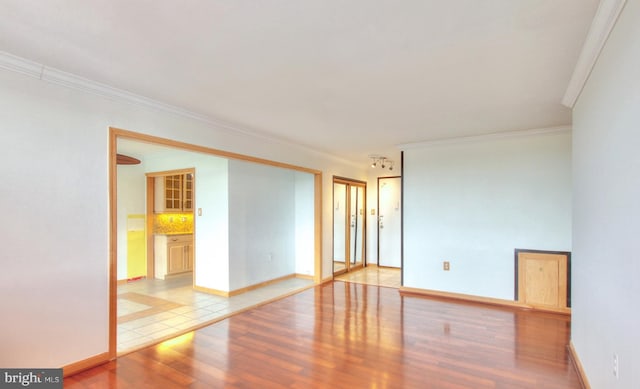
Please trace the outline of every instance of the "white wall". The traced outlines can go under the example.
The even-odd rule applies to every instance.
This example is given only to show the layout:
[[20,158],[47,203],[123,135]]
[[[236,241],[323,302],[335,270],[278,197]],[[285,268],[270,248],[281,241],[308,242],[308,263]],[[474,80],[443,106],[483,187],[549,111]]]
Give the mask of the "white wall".
[[[404,286],[511,300],[514,300],[514,248],[571,251],[571,137],[569,133],[497,139],[465,143],[440,145],[406,150],[404,156]],[[451,271],[445,272],[442,268],[442,261],[451,262]]]
[[[640,388],[640,383],[640,306],[637,301],[640,294],[640,261],[637,256],[640,226],[640,58],[640,1],[630,0],[626,5],[574,109],[573,168],[574,185],[573,208],[573,226],[572,341],[593,388]],[[619,356],[619,379],[615,379],[612,372],[614,353]]]
[[[156,152],[151,157],[145,158],[145,172],[155,172],[191,168],[195,168],[195,208],[202,208],[202,215],[195,214],[195,237],[195,285],[211,289],[229,291],[229,238],[228,228],[229,224],[228,183],[228,160],[212,155],[182,150],[167,148],[165,152]],[[143,175],[140,179],[145,180]]]
[[295,180],[295,273],[305,275],[314,275],[315,250],[314,249],[314,193],[314,177],[312,174],[300,172],[294,172]]
[[[22,74],[0,69],[0,144],[4,147],[0,157],[3,182],[9,182],[2,191],[0,205],[4,217],[12,223],[3,225],[3,238],[10,243],[1,251],[3,270],[0,274],[0,292],[9,298],[0,299],[0,311],[11,320],[4,320],[0,334],[0,367],[58,367],[82,360],[108,351],[109,188],[108,145],[110,126],[311,168],[323,171],[323,220],[331,221],[331,178],[333,174],[364,179],[366,171],[337,159],[287,144],[255,137],[165,112],[118,101],[50,83]],[[323,224],[323,277],[331,276],[331,222]]]
[[[196,191],[195,202],[196,211],[194,220],[195,236],[195,243],[194,284],[197,286],[224,291],[229,290],[229,200],[228,160],[221,158],[216,158],[208,163],[196,165],[196,178],[195,187]],[[198,214],[198,209],[202,209],[202,215]]]
[[229,269],[230,289],[234,290],[295,273],[295,229],[296,225],[295,204],[296,197],[295,186],[295,171],[242,161],[231,160],[229,164]]

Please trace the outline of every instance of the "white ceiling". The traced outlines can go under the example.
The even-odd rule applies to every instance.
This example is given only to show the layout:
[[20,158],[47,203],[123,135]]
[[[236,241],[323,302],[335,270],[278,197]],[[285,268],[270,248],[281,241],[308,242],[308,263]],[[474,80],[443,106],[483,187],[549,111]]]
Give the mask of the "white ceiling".
[[277,0],[273,1],[205,0],[179,2],[172,0],[0,0],[0,49],[17,56],[233,124],[241,128],[297,143],[355,161],[366,160],[367,154],[397,154],[396,144],[571,124],[571,111],[560,104],[599,1],[595,0],[348,0]]

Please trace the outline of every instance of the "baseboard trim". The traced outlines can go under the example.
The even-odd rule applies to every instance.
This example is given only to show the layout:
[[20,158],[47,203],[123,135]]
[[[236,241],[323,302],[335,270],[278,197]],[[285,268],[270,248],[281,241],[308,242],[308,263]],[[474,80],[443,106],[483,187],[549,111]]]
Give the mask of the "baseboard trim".
[[568,346],[567,346],[569,354],[569,358],[577,374],[582,388],[585,389],[592,389],[589,383],[582,364],[577,354],[574,346],[571,340]]
[[210,294],[216,295],[224,297],[229,297],[229,293],[228,291],[224,291],[211,288],[203,287],[195,285],[193,287],[194,290],[205,293]]
[[299,273],[296,273],[295,276],[295,278],[305,279],[310,280],[314,280],[314,276],[312,275],[303,274]]
[[321,280],[320,284],[323,284],[331,282],[335,279],[333,278],[335,277],[331,276]]
[[117,284],[118,286],[141,280],[143,280],[147,278],[146,276],[138,276],[140,277],[135,277],[127,279],[123,279],[117,280]]
[[544,308],[536,307],[514,301],[494,298],[471,295],[449,292],[408,287],[399,287],[399,291],[401,295],[413,295],[460,301],[477,303],[487,305],[506,307],[521,309],[532,310],[570,315],[571,311],[570,308],[561,309],[551,308]]
[[108,352],[105,352],[86,359],[63,366],[63,376],[65,377],[70,376],[97,366],[101,365],[110,361],[109,354]]
[[290,274],[284,276],[269,280],[231,291],[229,292],[229,296],[233,296],[237,295],[259,288],[275,283],[283,281],[292,278],[296,278],[296,274]]
[[194,285],[194,290],[206,293],[211,294],[227,297],[235,296],[252,290],[266,286],[289,279],[294,278],[307,278],[313,280],[313,276],[309,276],[301,274],[290,274],[284,276],[262,282],[238,289],[230,291],[225,291],[209,288]]

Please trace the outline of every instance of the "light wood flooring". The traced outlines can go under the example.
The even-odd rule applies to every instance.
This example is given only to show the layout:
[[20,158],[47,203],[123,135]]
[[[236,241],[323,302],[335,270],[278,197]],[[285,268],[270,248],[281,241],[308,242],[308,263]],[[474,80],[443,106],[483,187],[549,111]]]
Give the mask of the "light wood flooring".
[[344,273],[334,278],[336,280],[358,283],[363,284],[383,286],[395,288],[399,288],[401,285],[401,271],[399,268],[379,267],[375,265],[369,265],[361,269],[352,272]]
[[580,388],[578,378],[568,359],[567,345],[569,340],[570,320],[568,316],[402,295],[396,289],[349,282],[333,281],[246,311],[177,338],[127,354],[114,361],[64,379],[64,388],[389,388],[546,388],[551,389]]

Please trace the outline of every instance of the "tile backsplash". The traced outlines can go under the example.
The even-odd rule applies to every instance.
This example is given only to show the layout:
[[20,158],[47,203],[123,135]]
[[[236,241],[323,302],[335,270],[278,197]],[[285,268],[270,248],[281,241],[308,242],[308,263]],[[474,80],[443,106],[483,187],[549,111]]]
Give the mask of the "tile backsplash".
[[159,214],[154,214],[154,233],[162,234],[193,233],[193,213],[161,213]]

